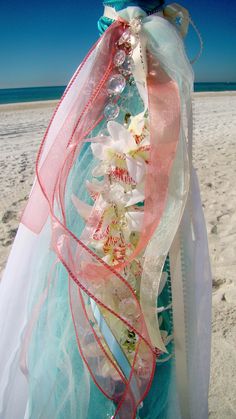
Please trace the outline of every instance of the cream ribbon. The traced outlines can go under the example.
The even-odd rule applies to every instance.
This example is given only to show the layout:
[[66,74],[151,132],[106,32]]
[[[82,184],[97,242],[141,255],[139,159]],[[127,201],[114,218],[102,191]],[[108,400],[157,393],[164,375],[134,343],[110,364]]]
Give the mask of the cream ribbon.
[[182,419],[190,419],[189,395],[188,374],[187,357],[186,334],[185,304],[184,297],[184,290],[181,251],[181,229],[179,228],[171,247],[169,254],[170,254],[170,261],[171,283],[172,292],[173,310],[174,333],[176,368],[176,379]]

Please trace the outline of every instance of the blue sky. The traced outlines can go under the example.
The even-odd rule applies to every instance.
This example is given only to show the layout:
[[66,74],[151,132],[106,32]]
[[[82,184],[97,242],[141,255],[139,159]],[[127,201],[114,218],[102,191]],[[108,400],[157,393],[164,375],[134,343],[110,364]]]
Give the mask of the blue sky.
[[[98,37],[97,22],[103,11],[102,1],[98,0],[24,0],[10,0],[2,2],[0,9],[0,88],[11,87],[66,85],[86,53]],[[196,81],[236,81],[236,54],[235,50],[236,40],[236,0],[183,0],[179,2],[190,11],[193,20],[198,27],[202,35],[204,43],[204,50],[201,59],[194,66]],[[190,57],[194,56],[198,48],[197,36],[191,29],[186,40],[186,47]]]

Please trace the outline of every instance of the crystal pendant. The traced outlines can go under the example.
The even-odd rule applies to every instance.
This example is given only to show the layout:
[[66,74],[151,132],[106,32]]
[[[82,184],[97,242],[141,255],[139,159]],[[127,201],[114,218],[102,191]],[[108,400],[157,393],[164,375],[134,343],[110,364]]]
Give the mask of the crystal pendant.
[[112,76],[111,77],[108,81],[107,89],[109,94],[112,95],[118,95],[122,93],[125,88],[126,84],[126,81],[124,77],[120,74],[116,74]]
[[120,109],[118,105],[116,103],[110,102],[105,106],[104,110],[104,114],[106,119],[108,120],[112,120],[117,118],[119,114]]
[[114,61],[115,66],[119,67],[120,66],[123,64],[126,58],[126,55],[124,50],[118,50],[115,55],[114,58],[113,63]]

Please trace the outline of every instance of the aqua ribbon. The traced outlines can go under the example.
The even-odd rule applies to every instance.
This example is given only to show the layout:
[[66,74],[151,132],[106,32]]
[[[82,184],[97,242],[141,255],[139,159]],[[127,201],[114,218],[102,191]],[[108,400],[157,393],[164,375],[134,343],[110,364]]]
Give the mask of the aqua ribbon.
[[[95,301],[91,299],[91,306],[93,311],[94,317],[96,320],[99,328],[108,346],[116,361],[127,380],[129,379],[131,372],[131,366],[125,354],[116,339],[101,313]],[[140,394],[136,380],[134,374],[130,384],[134,395],[136,400],[139,400]]]
[[[108,6],[113,8],[117,11],[123,10],[124,8],[132,6],[140,7],[142,9],[148,14],[150,14],[159,11],[162,7],[164,3],[164,0],[152,0],[148,1],[144,0],[138,0],[134,1],[126,0],[106,0],[103,2],[104,6]],[[98,21],[97,25],[98,25],[99,34],[102,35],[109,26],[113,23],[113,19],[111,19],[105,16],[102,16]]]

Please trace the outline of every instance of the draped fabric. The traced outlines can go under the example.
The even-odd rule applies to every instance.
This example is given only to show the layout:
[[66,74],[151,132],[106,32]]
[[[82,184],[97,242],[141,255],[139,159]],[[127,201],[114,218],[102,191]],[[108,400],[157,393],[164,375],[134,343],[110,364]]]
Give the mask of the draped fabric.
[[[193,170],[191,156],[192,133],[191,122],[191,96],[193,85],[193,73],[185,52],[180,33],[161,12],[150,16],[148,12],[162,5],[152,2],[108,2],[104,5],[114,8],[109,12],[113,16],[104,33],[85,58],[72,78],[53,116],[40,146],[36,163],[36,178],[26,205],[1,286],[0,324],[1,328],[0,360],[3,373],[0,382],[0,417],[6,419],[13,417],[38,418],[94,418],[115,417],[119,418],[194,419],[201,408],[203,419],[207,417],[207,397],[209,372],[210,324],[210,272],[205,231],[196,176]],[[203,362],[197,341],[205,343],[206,356]],[[23,298],[18,298],[23,289]]]

